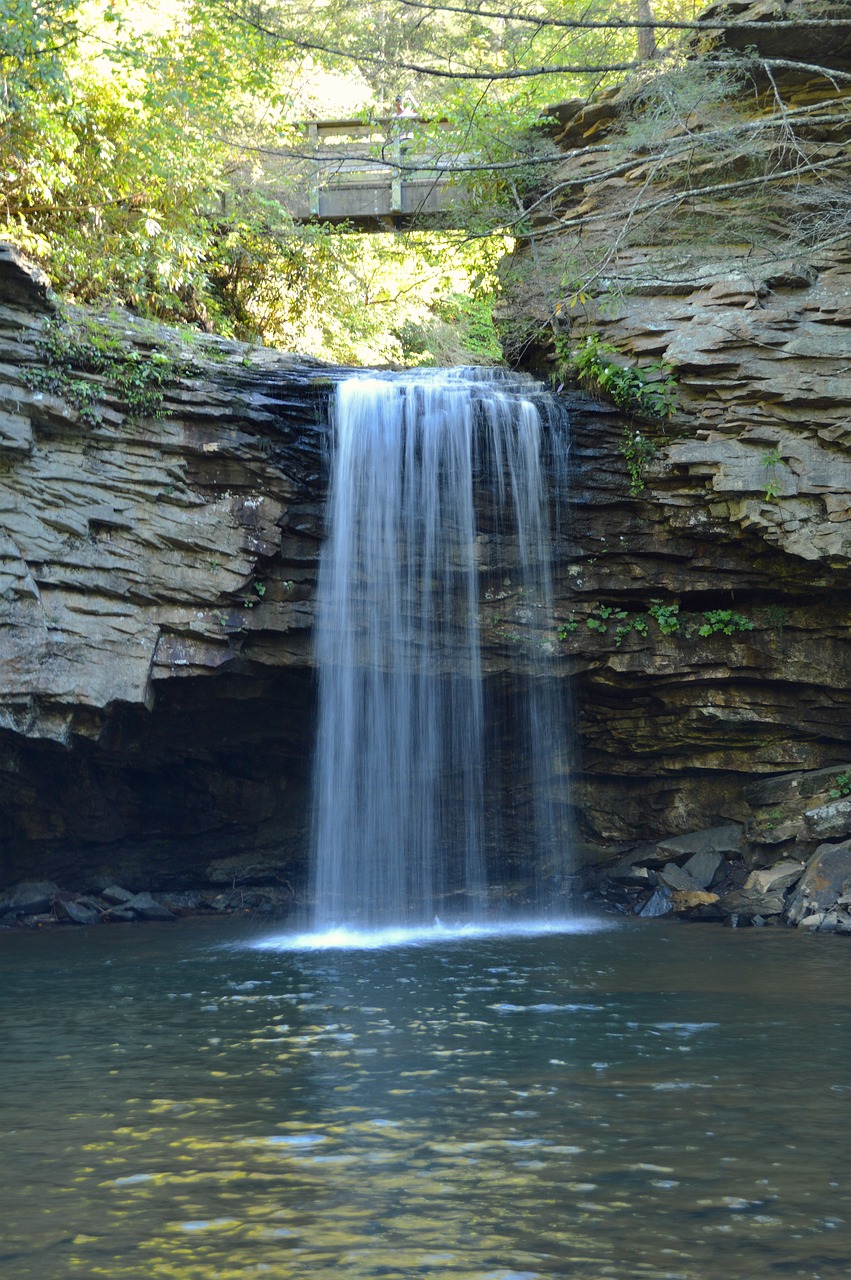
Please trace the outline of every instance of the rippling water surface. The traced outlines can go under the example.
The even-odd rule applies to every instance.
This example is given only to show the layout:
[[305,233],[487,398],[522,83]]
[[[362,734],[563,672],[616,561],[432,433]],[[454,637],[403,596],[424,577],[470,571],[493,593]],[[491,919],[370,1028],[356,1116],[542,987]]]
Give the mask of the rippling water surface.
[[255,1277],[511,1280],[664,1277],[703,1280],[846,1276],[851,1266],[851,1161],[847,1123],[851,1084],[850,954],[848,940],[656,923],[564,935],[454,939],[377,949],[283,950],[226,931],[221,922],[0,935],[3,1029],[0,1045],[0,1261],[4,1280],[85,1276],[233,1280]]

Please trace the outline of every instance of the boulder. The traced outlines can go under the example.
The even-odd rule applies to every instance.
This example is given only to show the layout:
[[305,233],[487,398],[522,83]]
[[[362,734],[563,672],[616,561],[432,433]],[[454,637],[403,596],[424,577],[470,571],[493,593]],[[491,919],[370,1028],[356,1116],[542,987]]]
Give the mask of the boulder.
[[761,892],[755,889],[740,889],[721,896],[718,900],[718,909],[725,916],[735,916],[741,919],[752,920],[755,916],[768,917],[781,915],[784,908],[784,895],[779,892]]
[[121,909],[135,913],[139,918],[147,920],[173,920],[177,918],[169,909],[154,899],[150,892],[145,891],[132,896],[126,901]]
[[691,892],[705,888],[695,880],[682,868],[675,863],[669,863],[658,873],[659,879],[663,884],[673,890]]
[[49,910],[60,891],[58,885],[51,881],[27,881],[17,885],[0,895],[0,916],[8,914],[19,916],[35,914]]
[[701,890],[696,891],[674,891],[671,896],[673,909],[678,913],[703,919],[720,919],[722,914],[718,906],[719,898],[717,894]]
[[121,904],[130,901],[134,895],[132,892],[114,884],[110,884],[100,891],[100,897],[110,904]]
[[836,844],[821,844],[810,859],[788,903],[785,916],[790,923],[804,925],[810,916],[831,910],[851,886],[851,840]]
[[93,925],[101,923],[101,915],[94,906],[80,900],[70,900],[62,902],[62,910],[66,917],[73,923],[83,925]]
[[713,849],[705,848],[694,854],[682,867],[683,872],[691,878],[701,890],[706,890],[723,880],[726,870],[727,862],[723,854]]
[[806,811],[803,816],[804,831],[809,837],[822,840],[847,838],[851,833],[851,798],[843,797]]
[[673,908],[671,891],[666,887],[659,887],[652,895],[644,905],[636,913],[639,917],[647,919],[660,917],[671,913]]
[[752,890],[756,892],[765,894],[774,893],[784,893],[798,882],[804,870],[804,864],[798,861],[790,860],[784,860],[769,867],[754,871],[749,874],[743,887],[745,891]]
[[699,855],[741,856],[744,847],[743,828],[739,823],[730,823],[678,836],[670,837],[658,843],[656,847],[657,855],[664,861],[674,861]]

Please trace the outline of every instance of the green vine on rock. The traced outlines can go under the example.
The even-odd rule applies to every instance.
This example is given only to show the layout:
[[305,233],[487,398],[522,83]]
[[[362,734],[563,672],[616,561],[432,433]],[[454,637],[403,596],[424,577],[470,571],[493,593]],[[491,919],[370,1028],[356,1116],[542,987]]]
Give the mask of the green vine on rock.
[[[561,373],[570,373],[582,385],[607,397],[633,419],[658,424],[670,418],[676,406],[677,382],[673,366],[665,362],[657,362],[640,368],[623,362],[625,358],[595,334],[589,334],[577,348],[570,350],[566,335],[556,338],[556,352]],[[630,492],[634,497],[644,489],[643,469],[657,451],[656,444],[631,423],[624,428],[621,449],[630,477]]]
[[109,387],[130,415],[142,417],[160,417],[163,412],[164,388],[175,376],[190,371],[185,364],[178,365],[167,352],[155,348],[145,357],[96,321],[71,322],[59,318],[48,321],[36,343],[45,365],[25,370],[24,381],[29,388],[59,396],[78,412],[81,421],[87,426],[98,426],[103,420],[103,404]]

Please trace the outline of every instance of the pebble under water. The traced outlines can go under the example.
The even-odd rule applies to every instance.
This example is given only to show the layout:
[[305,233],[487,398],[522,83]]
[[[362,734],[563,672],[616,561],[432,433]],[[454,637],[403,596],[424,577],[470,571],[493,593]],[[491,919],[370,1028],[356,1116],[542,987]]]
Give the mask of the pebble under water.
[[848,1275],[851,1255],[851,1165],[844,1122],[851,1089],[851,1016],[847,940],[784,932],[646,923],[550,936],[463,939],[369,950],[282,951],[217,920],[0,936],[3,1024],[0,1046],[0,1263],[4,1280],[91,1276],[202,1280],[456,1277],[471,1280],[603,1279],[751,1280]]

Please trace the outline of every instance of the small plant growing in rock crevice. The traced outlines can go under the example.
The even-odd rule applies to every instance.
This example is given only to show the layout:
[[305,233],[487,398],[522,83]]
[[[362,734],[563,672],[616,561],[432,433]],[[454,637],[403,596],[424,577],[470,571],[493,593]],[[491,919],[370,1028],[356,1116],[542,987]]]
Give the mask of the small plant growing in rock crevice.
[[848,797],[851,793],[851,770],[845,770],[836,776],[833,787],[829,793],[830,797],[835,799]]
[[754,624],[743,615],[730,610],[711,610],[703,613],[705,621],[698,629],[698,634],[703,637],[718,633],[729,635],[737,632],[754,630]]
[[[676,379],[673,366],[662,361],[639,368],[621,363],[615,348],[601,341],[598,335],[590,334],[571,352],[566,336],[556,339],[556,351],[561,371],[570,371],[579,383],[605,396],[635,419],[658,424],[670,417],[676,405]],[[626,425],[622,436],[621,449],[630,477],[630,492],[634,497],[644,489],[643,472],[645,466],[658,450],[656,444],[633,425]]]
[[782,486],[777,473],[777,466],[787,465],[776,447],[769,450],[763,455],[762,462],[766,472],[766,476],[763,486],[763,496],[768,501],[775,501],[780,494]]
[[680,628],[679,610],[680,606],[676,603],[666,604],[659,600],[654,600],[648,610],[649,615],[655,619],[663,635],[670,635],[676,633]]

